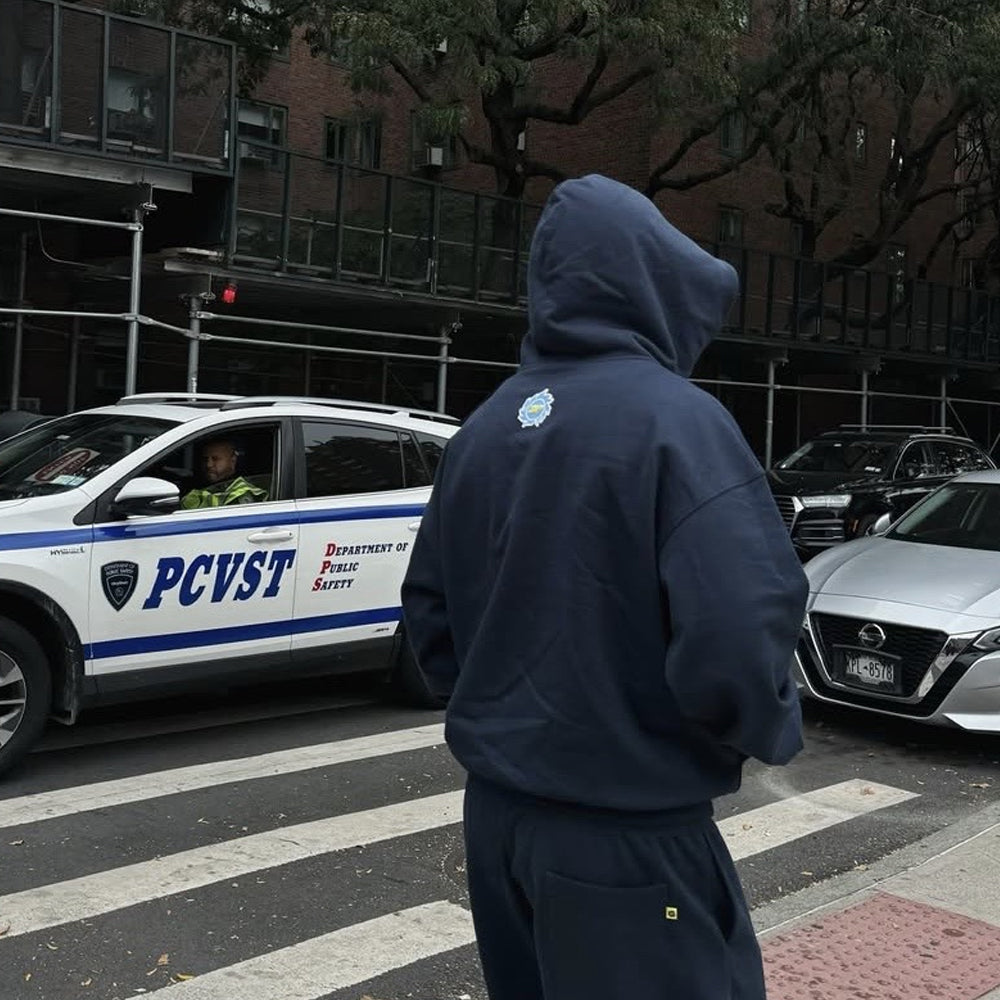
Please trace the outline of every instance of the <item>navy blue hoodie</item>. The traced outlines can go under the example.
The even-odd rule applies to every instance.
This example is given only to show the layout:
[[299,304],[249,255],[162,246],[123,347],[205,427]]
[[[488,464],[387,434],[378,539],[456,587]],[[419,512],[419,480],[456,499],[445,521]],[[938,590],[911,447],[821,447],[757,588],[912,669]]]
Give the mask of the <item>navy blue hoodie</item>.
[[727,410],[688,381],[695,362],[722,324],[739,290],[736,272],[682,235],[638,192],[600,176],[560,184],[545,208],[533,240],[529,268],[529,331],[523,344],[521,369],[475,412],[447,447],[414,549],[403,591],[405,626],[415,655],[433,688],[450,696],[445,734],[456,759],[475,776],[532,795],[618,810],[661,810],[701,803],[738,788],[745,757],[784,764],[801,748],[801,715],[789,667],[808,595],[805,577],[755,458]]

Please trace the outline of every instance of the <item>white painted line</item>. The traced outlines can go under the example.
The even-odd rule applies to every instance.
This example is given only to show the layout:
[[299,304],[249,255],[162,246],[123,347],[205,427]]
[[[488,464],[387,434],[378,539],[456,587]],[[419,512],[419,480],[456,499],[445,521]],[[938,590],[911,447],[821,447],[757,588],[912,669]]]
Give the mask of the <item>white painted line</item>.
[[340,850],[362,846],[447,826],[462,821],[462,790],[408,801],[383,807],[282,828],[41,887],[25,890],[0,897],[0,927],[10,924],[5,939],[88,918],[174,894],[190,892],[207,885]]
[[213,762],[0,800],[0,828],[5,828],[226,784],[274,776],[437,746],[444,742],[444,726],[439,724],[272,752],[252,757]]
[[179,1000],[317,1000],[333,992],[355,986],[411,964],[474,943],[475,935],[470,913],[458,905],[444,901],[437,901],[353,925],[174,985],[160,988],[147,995],[154,998],[157,992]]
[[802,838],[869,813],[919,797],[915,793],[859,779],[847,781],[791,797],[721,820],[718,825],[735,861]]

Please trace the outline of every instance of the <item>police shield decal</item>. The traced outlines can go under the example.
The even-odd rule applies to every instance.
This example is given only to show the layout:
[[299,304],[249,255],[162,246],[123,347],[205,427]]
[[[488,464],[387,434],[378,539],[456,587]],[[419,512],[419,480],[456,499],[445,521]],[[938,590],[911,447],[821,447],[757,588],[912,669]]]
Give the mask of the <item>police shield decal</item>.
[[139,576],[139,567],[137,563],[126,561],[117,561],[101,566],[101,581],[103,591],[108,601],[116,611],[120,611],[128,603],[136,588]]

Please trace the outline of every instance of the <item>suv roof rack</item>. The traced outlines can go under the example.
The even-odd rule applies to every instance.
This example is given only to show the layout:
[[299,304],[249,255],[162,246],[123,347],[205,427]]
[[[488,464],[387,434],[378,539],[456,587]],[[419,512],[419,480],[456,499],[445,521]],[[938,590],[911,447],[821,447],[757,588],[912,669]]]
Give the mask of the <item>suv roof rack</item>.
[[837,429],[841,431],[868,432],[890,431],[900,433],[911,433],[956,435],[954,428],[950,427],[915,425],[841,424]]
[[232,395],[205,393],[140,393],[128,395],[119,399],[115,405],[125,405],[138,403],[151,404],[160,404],[216,406],[240,398]]
[[457,418],[433,411],[354,400],[298,396],[248,396],[242,397],[228,398],[219,408],[224,411],[283,404],[287,403],[313,405],[399,415],[453,424],[461,423]]

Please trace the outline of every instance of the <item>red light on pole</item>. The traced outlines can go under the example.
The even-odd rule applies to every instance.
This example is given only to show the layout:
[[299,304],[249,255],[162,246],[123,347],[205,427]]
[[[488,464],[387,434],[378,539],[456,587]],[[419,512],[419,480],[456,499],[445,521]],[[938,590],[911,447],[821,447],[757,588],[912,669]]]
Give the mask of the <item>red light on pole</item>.
[[231,305],[236,301],[237,293],[237,287],[235,283],[229,281],[223,289],[221,295],[222,302],[227,305]]

